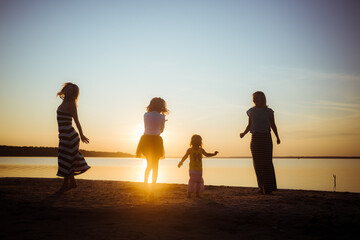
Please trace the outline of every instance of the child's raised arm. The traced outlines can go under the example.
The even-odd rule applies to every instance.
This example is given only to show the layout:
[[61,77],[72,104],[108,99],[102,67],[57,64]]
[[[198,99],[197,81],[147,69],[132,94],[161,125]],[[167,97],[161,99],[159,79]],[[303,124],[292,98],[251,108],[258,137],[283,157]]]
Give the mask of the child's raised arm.
[[218,151],[216,151],[213,153],[207,153],[203,148],[202,150],[202,154],[206,156],[206,157],[210,157],[215,156],[218,154]]
[[178,164],[178,168],[180,168],[185,160],[187,159],[190,154],[190,150],[189,148],[181,160]]

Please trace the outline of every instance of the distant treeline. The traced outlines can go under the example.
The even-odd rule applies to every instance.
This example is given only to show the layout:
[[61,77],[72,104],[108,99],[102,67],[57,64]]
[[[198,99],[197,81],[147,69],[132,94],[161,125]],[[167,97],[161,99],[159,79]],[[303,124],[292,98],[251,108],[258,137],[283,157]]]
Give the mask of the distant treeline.
[[[38,156],[45,157],[57,157],[58,152],[58,148],[52,147],[28,147],[10,146],[0,145],[0,156],[19,156],[40,157]],[[80,149],[81,154],[85,157],[134,157],[134,155],[128,154],[129,153],[117,152],[112,152],[92,151],[82,150]]]

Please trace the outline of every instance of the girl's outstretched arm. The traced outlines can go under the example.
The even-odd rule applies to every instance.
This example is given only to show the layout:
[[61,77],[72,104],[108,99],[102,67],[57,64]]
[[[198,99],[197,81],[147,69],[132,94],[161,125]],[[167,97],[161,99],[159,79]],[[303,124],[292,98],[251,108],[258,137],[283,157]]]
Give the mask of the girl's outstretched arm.
[[277,139],[277,144],[280,144],[280,139],[277,131],[277,127],[275,123],[274,116],[274,114],[272,114],[270,118],[270,125]]
[[189,148],[181,160],[178,165],[178,168],[180,168],[185,160],[187,159],[190,154],[190,150]]
[[78,129],[80,135],[81,141],[85,143],[89,143],[89,139],[83,135],[83,134],[82,130],[81,125],[78,118],[77,109],[75,105],[75,102],[71,109],[71,112],[73,116],[75,123]]
[[218,151],[216,151],[213,153],[208,153],[203,149],[202,148],[202,153],[204,156],[209,157],[216,156],[218,153]]
[[240,133],[240,138],[243,138],[250,130],[252,121],[250,115],[249,118],[248,124],[246,128],[243,133]]

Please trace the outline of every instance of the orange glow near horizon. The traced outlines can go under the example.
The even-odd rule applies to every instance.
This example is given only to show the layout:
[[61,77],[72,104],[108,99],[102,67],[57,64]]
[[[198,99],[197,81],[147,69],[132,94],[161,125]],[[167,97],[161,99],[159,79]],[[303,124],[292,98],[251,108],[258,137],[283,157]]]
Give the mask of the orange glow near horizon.
[[[282,141],[278,146],[274,141],[274,156],[360,156],[360,150],[357,145],[360,140],[358,135],[338,135],[334,134],[331,136],[303,136],[291,133],[290,128],[278,124],[279,133]],[[121,133],[113,138],[100,130],[91,132],[91,135],[86,134],[90,139],[90,144],[80,143],[80,149],[95,151],[122,152],[129,153],[134,155],[139,140],[143,133],[143,124],[137,124],[126,134],[126,130],[122,130]],[[251,156],[250,147],[250,133],[241,140],[236,131],[221,132],[217,134],[211,134],[214,130],[209,131],[205,129],[197,132],[203,132],[202,136],[204,140],[204,150],[211,152],[216,150],[220,152],[219,157],[247,156]],[[57,129],[56,126],[42,134],[33,134],[31,130],[41,128],[40,126],[28,129],[27,134],[20,136],[7,130],[13,126],[8,124],[0,136],[0,145],[46,147],[58,147]],[[164,142],[166,157],[182,157],[189,146],[189,139],[194,132],[190,130],[180,128],[176,131],[172,125],[161,134]],[[12,137],[6,138],[10,133]],[[0,126],[3,130],[5,126]]]

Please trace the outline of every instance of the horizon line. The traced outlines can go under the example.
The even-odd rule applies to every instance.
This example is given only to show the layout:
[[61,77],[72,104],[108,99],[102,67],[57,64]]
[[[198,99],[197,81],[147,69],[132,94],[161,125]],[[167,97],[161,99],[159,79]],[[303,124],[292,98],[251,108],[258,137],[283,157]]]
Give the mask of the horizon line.
[[[329,156],[323,155],[325,156],[273,156],[273,158],[299,158],[297,159],[304,158],[321,158],[326,159],[324,158],[331,159],[338,159],[342,158],[349,159],[360,159],[360,156]],[[119,153],[132,155],[133,156],[129,158],[136,158],[134,154],[117,151],[117,152],[102,151],[100,150],[91,150],[79,149],[79,151],[95,152],[108,153],[114,153],[112,154]],[[0,145],[0,147],[9,147],[28,148],[56,148],[58,147],[31,146],[18,146],[4,145]],[[223,156],[221,157],[211,157],[214,158],[252,158],[252,156]],[[165,157],[168,158],[180,158],[183,156],[168,156],[170,157]],[[0,154],[0,157],[8,157],[6,156],[1,156]]]

